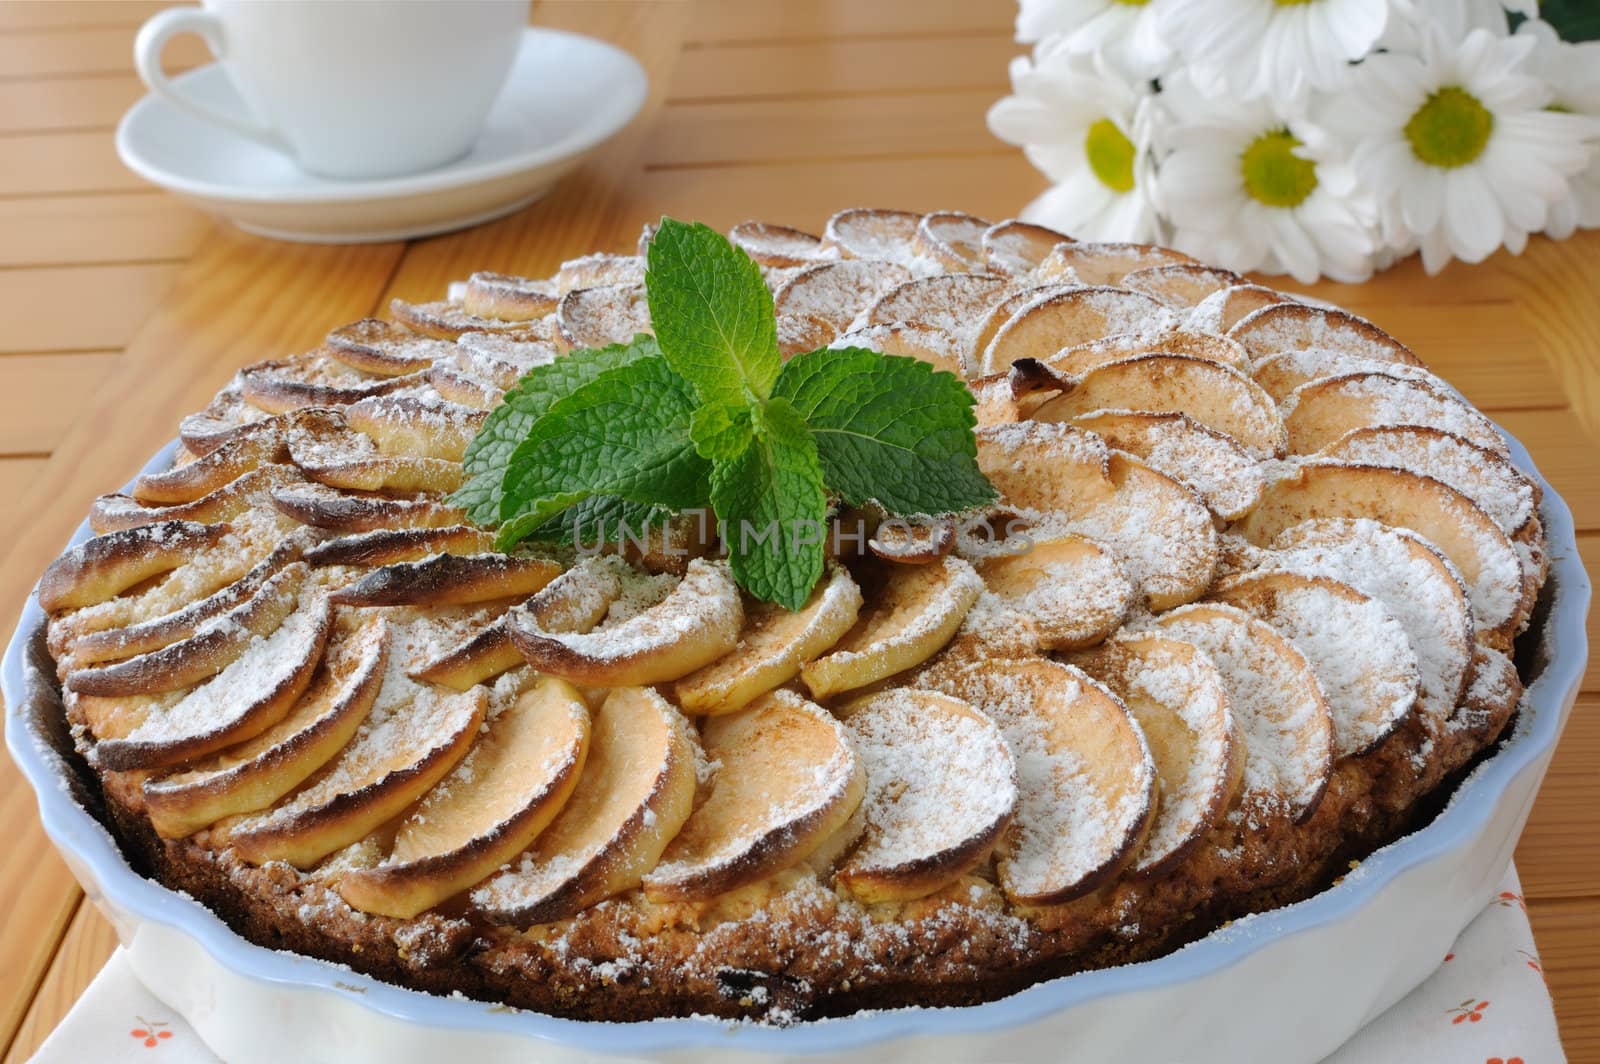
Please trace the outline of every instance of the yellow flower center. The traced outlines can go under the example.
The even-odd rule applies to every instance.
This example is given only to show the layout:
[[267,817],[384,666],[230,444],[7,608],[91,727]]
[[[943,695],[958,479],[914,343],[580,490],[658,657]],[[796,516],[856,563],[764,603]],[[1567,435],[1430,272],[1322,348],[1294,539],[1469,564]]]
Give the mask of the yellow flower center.
[[1305,5],[1314,2],[1314,0],[1275,0],[1276,6],[1282,7],[1299,6]]
[[1475,96],[1458,87],[1444,87],[1433,93],[1407,122],[1404,131],[1416,157],[1424,163],[1443,168],[1454,168],[1469,164],[1478,158],[1486,147],[1494,127],[1494,116]]
[[1241,170],[1246,191],[1255,200],[1272,207],[1294,207],[1306,200],[1318,185],[1314,162],[1294,155],[1294,150],[1302,143],[1287,130],[1276,130],[1257,137],[1241,154]]
[[1114,2],[1119,3],[1125,6],[1144,6],[1148,4],[1150,0],[1114,0]]
[[1091,170],[1103,184],[1120,193],[1130,192],[1135,187],[1134,166],[1136,150],[1133,144],[1121,130],[1110,119],[1102,119],[1090,125],[1085,140],[1085,153]]

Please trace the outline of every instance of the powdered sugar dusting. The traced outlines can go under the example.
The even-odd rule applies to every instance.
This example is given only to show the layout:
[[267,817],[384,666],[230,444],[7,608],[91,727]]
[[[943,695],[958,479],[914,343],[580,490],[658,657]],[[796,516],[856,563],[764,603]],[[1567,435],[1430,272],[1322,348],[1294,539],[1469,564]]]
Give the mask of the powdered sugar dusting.
[[925,694],[899,689],[886,692],[849,716],[845,725],[867,771],[866,836],[847,862],[851,869],[888,871],[933,858],[966,842],[992,834],[996,824],[1009,815],[1017,800],[1017,783],[1012,755],[999,729],[987,718],[971,710],[928,704]]
[[1450,716],[1460,695],[1470,662],[1473,629],[1463,585],[1450,563],[1414,534],[1363,519],[1306,522],[1286,532],[1262,559],[1264,568],[1284,568],[1343,581],[1382,603],[1402,626],[1418,661],[1421,689],[1419,709],[1437,727]]
[[1284,813],[1298,818],[1314,805],[1325,785],[1332,746],[1332,727],[1317,678],[1302,656],[1264,624],[1229,606],[1185,606],[1164,616],[1158,624],[1163,632],[1202,648],[1214,662],[1226,683],[1234,715],[1246,737],[1244,780],[1246,812]]

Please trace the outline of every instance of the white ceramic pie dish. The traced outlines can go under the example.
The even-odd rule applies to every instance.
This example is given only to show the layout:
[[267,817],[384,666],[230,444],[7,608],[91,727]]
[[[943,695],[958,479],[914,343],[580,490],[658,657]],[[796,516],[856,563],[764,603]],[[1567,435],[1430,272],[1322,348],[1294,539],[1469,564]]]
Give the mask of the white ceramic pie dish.
[[[1532,643],[1520,656],[1532,678],[1514,734],[1465,781],[1430,825],[1374,853],[1340,883],[1306,901],[1237,922],[1164,958],[1054,979],[993,1003],[965,1008],[895,1010],[778,1028],[700,1018],[611,1025],[564,1020],[461,998],[443,998],[386,984],[338,965],[256,946],[236,935],[207,908],[136,873],[101,823],[80,803],[71,769],[52,741],[49,725],[60,713],[42,644],[42,612],[31,596],[2,662],[7,746],[38,795],[42,823],[88,894],[115,925],[137,976],[225,1059],[236,1064],[285,1060],[383,1064],[449,1058],[484,1064],[597,1060],[922,1062],[930,1059],[985,1061],[1074,1058],[1206,1062],[1319,1060],[1423,980],[1489,898],[1505,869],[1581,684],[1587,656],[1585,629],[1591,586],[1578,555],[1570,510],[1536,472],[1524,447],[1511,439],[1514,461],[1544,486],[1543,516],[1553,565]],[[153,472],[171,464],[171,445],[145,468]]]

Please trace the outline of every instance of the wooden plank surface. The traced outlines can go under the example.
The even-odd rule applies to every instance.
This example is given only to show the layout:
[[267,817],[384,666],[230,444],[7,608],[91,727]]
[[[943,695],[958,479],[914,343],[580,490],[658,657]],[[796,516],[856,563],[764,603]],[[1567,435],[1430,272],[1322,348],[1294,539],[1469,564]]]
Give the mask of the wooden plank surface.
[[[429,298],[476,268],[537,274],[590,249],[629,250],[641,225],[667,212],[724,227],[751,216],[816,231],[835,209],[860,204],[959,209],[1007,218],[1041,190],[1044,180],[1014,151],[986,134],[982,112],[1006,89],[1012,0],[756,0],[537,2],[534,20],[614,40],[636,54],[653,77],[647,113],[542,202],[494,224],[405,245],[321,249],[270,243],[224,228],[130,175],[116,159],[109,130],[140,91],[129,56],[138,24],[166,2],[0,0],[0,356],[0,497],[7,500],[0,551],[0,612],[13,617],[32,580],[78,522],[93,495],[121,484],[240,363],[310,346],[332,325],[379,310],[391,296]],[[1600,232],[1557,244],[1536,237],[1526,253],[1426,277],[1414,257],[1363,286],[1318,284],[1309,291],[1366,314],[1394,332],[1520,439],[1576,512],[1585,564],[1600,567],[1600,479],[1594,442],[1600,407]],[[1591,820],[1600,790],[1600,663],[1592,661],[1580,701],[1517,853],[1531,912],[1572,1060],[1600,1060],[1600,846]],[[8,912],[0,931],[0,1045],[4,1064],[27,1059],[96,971],[115,939],[41,835],[28,791],[7,759],[0,759],[0,818],[12,828],[0,865]],[[187,37],[168,48],[169,70],[208,61],[200,41]]]

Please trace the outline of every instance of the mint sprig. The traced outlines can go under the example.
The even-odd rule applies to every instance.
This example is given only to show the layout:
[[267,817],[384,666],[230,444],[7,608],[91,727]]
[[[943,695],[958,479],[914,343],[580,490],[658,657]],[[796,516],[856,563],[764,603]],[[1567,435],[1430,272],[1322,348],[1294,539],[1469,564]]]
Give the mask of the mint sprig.
[[500,526],[496,541],[503,549],[525,538],[589,542],[643,531],[640,522],[707,505],[714,509],[735,579],[749,593],[793,610],[803,605],[823,571],[829,494],[853,504],[877,503],[893,514],[922,516],[961,511],[992,502],[996,492],[977,468],[972,396],[958,378],[916,360],[854,348],[817,350],[783,362],[778,351],[773,300],[754,261],[709,227],[666,218],[648,248],[646,284],[655,335],[599,350],[577,350],[526,375],[489,417],[466,453],[467,482],[453,497],[477,523]]
[[904,516],[937,515],[961,510],[993,498],[993,489],[976,465],[974,396],[958,378],[913,358],[886,356],[863,348],[827,349],[798,355],[785,365],[773,394],[790,400],[798,414],[811,428],[828,485],[853,506],[876,503],[892,513]]
[[655,337],[641,334],[628,344],[619,344],[600,349],[582,349],[528,371],[506,394],[501,405],[492,410],[464,454],[465,483],[453,494],[451,502],[466,509],[469,519],[481,525],[495,525],[501,521],[503,483],[513,454],[529,435],[533,427],[556,401],[609,370],[644,357],[661,356]]
[[596,495],[611,496],[634,503],[683,510],[707,505],[710,467],[696,451],[689,433],[696,404],[690,385],[671,370],[664,358],[647,356],[606,371],[551,405],[511,456],[503,483],[501,517],[505,522],[496,538],[502,548],[520,541],[552,515]]

